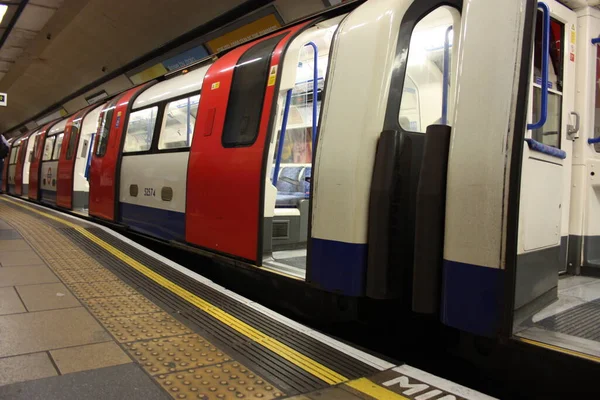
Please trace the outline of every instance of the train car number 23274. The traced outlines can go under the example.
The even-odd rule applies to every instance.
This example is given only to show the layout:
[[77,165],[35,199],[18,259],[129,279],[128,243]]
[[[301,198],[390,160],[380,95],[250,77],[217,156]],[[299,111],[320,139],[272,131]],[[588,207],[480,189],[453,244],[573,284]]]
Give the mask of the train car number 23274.
[[155,196],[155,189],[153,188],[144,188],[144,196]]

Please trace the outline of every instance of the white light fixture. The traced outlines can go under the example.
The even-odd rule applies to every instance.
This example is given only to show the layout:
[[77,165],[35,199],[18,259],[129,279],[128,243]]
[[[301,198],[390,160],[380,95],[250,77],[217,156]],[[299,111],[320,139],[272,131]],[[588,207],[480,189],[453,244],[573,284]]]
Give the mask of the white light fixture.
[[8,8],[8,6],[6,5],[0,5],[0,23],[1,23]]

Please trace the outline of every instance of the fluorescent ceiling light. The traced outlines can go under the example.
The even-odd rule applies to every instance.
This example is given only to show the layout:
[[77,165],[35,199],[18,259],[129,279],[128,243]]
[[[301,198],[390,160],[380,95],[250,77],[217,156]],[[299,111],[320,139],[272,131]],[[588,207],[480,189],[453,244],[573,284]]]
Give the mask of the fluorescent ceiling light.
[[5,15],[8,8],[8,6],[6,5],[0,5],[0,23],[1,23],[4,16]]

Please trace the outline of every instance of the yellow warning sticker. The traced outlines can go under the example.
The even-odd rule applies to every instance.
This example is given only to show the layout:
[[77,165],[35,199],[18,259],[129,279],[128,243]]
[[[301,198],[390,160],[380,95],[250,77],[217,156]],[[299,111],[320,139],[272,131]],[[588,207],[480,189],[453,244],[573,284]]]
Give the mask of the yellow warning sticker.
[[219,88],[220,86],[220,81],[219,81],[212,83],[211,88],[211,90],[214,90]]
[[575,25],[572,25],[571,28],[571,41],[570,39],[571,44],[575,44],[576,40],[576,36]]
[[273,86],[275,83],[277,75],[277,65],[275,65],[270,68],[270,69],[268,81],[268,85],[266,86]]

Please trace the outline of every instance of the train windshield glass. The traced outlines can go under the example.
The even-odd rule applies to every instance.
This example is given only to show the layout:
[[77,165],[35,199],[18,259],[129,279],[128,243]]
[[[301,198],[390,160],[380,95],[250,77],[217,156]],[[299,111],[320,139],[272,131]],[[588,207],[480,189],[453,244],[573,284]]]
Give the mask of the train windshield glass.
[[405,130],[415,132],[425,132],[428,125],[435,124],[445,124],[450,125],[448,119],[448,102],[450,98],[448,94],[451,78],[451,61],[453,38],[453,17],[450,7],[440,7],[418,22],[413,31],[411,37],[408,55],[407,70],[404,84],[399,116],[399,124]]

